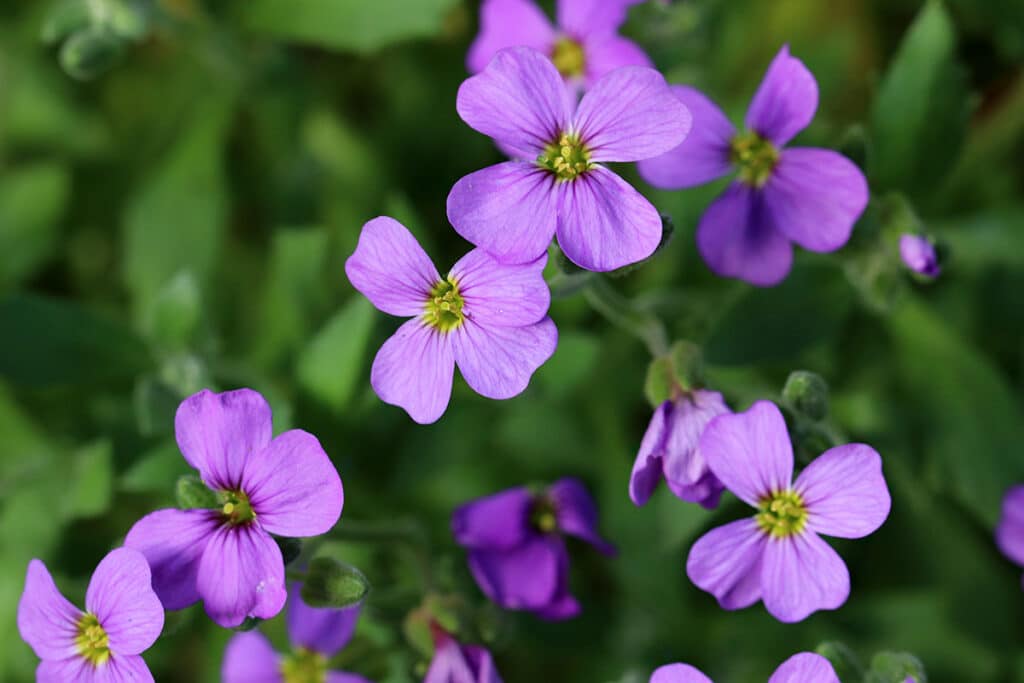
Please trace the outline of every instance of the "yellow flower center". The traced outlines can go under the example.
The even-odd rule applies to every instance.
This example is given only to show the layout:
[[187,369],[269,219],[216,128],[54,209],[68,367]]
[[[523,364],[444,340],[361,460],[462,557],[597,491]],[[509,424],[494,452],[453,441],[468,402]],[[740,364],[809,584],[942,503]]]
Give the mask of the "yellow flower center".
[[221,491],[219,495],[222,502],[221,512],[227,523],[233,526],[238,526],[247,524],[251,522],[256,518],[256,514],[251,505],[248,495],[244,492],[240,491]]
[[543,153],[537,158],[537,164],[555,174],[560,181],[572,181],[593,167],[590,161],[590,154],[582,142],[578,134],[562,134],[558,141],[546,146]]
[[424,317],[427,323],[442,332],[450,332],[463,324],[465,317],[463,312],[464,300],[455,281],[449,278],[444,278],[431,291],[430,296],[426,301]]
[[530,523],[534,529],[543,533],[552,533],[558,530],[557,512],[554,505],[551,500],[546,497],[538,497],[533,504],[530,513]]
[[758,526],[761,530],[775,538],[785,538],[802,532],[806,526],[807,516],[807,509],[800,495],[794,491],[786,490],[766,497],[760,501],[755,519]]
[[327,659],[319,653],[303,648],[298,648],[293,654],[283,659],[281,665],[281,673],[285,683],[325,683],[327,679]]
[[90,613],[86,613],[79,621],[77,625],[77,635],[75,639],[75,644],[80,655],[94,666],[99,666],[107,662],[111,655],[109,644],[109,636],[100,624],[97,617]]
[[582,45],[573,39],[566,37],[561,37],[556,42],[551,55],[551,60],[564,78],[577,78],[583,75],[585,67],[585,55]]
[[770,177],[779,160],[779,152],[772,143],[751,131],[735,135],[731,143],[731,159],[739,166],[739,177],[742,182],[757,188],[763,187]]

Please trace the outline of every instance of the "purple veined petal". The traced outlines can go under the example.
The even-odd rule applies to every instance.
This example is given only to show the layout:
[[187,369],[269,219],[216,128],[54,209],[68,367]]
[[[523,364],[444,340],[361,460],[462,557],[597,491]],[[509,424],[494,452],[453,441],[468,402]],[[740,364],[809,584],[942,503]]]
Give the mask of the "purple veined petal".
[[571,128],[579,133],[594,162],[629,162],[656,157],[673,149],[684,141],[692,126],[692,116],[684,104],[669,88],[663,76],[656,70],[644,67],[630,66],[617,69],[602,78],[582,97]]
[[461,258],[451,269],[449,275],[457,283],[464,302],[463,313],[470,319],[483,325],[516,327],[537,323],[546,316],[550,303],[550,291],[542,273],[547,262],[547,254],[543,255],[535,261],[516,265],[506,265],[499,262],[482,249],[474,249]]
[[470,664],[463,652],[463,648],[450,637],[437,645],[431,664],[425,676],[423,683],[478,683]]
[[329,658],[344,648],[352,638],[361,612],[361,603],[340,609],[311,607],[301,599],[301,585],[297,582],[292,582],[289,591],[287,621],[289,637],[293,646],[305,648],[319,653]]
[[711,421],[702,434],[699,446],[711,470],[727,489],[749,505],[756,507],[761,499],[771,494],[787,490],[791,487],[793,467],[793,453],[784,418],[778,408],[771,401],[756,401],[746,412],[722,415]]
[[664,401],[655,411],[642,439],[632,470],[629,485],[629,493],[631,501],[638,506],[646,504],[663,475],[664,446],[667,429],[667,417],[671,413],[672,401]]
[[846,565],[837,553],[822,538],[812,531],[806,530],[802,533],[784,538],[772,538],[765,544],[762,573],[762,598],[769,613],[781,622],[792,623],[801,621],[816,611],[837,609],[846,602],[850,591],[850,578]]
[[59,592],[51,575],[43,562],[34,558],[28,565],[23,593],[19,602],[17,614],[17,627],[22,638],[42,660],[59,660],[77,655],[77,650],[74,641],[77,635],[77,625],[83,613],[71,603]]
[[510,550],[525,542],[533,533],[530,527],[530,516],[534,501],[534,497],[526,487],[517,487],[465,503],[456,509],[452,518],[452,530],[456,543],[466,548],[492,550]]
[[154,683],[154,678],[143,658],[137,655],[117,656],[115,653],[105,665],[93,669],[93,678],[87,679],[93,683]]
[[284,565],[279,546],[266,532],[254,525],[233,527],[225,526],[218,529],[207,545],[200,562],[198,588],[207,613],[213,621],[225,628],[234,628],[250,616],[265,619],[275,617],[285,605],[287,593],[284,583]]
[[866,207],[869,195],[867,181],[858,167],[847,158],[832,150],[809,148],[794,148],[782,151],[780,159],[763,190],[765,207],[771,215],[776,229],[786,237],[808,250],[819,252],[831,252],[846,244],[857,221]]
[[363,225],[355,252],[345,262],[345,272],[352,285],[378,309],[392,315],[407,317],[422,314],[432,288],[441,280],[439,273],[417,240],[405,226],[390,217],[380,216]]
[[687,664],[678,663],[663,666],[654,671],[650,679],[649,683],[713,683],[711,679],[694,667]]
[[427,424],[437,421],[444,412],[450,399],[454,370],[454,356],[449,338],[417,318],[406,322],[388,339],[377,353],[371,369],[371,384],[382,401],[403,408],[416,423]]
[[198,470],[206,484],[215,489],[237,489],[247,459],[268,444],[272,437],[272,416],[270,406],[261,394],[250,389],[241,389],[217,394],[205,389],[184,400],[178,407],[175,418],[175,432],[177,443],[187,462]]
[[887,518],[891,507],[891,500],[882,470],[882,459],[874,449],[864,444],[847,444],[830,449],[809,464],[798,477],[793,488],[802,497],[808,513],[807,528],[817,533],[844,538],[861,538],[876,531]]
[[280,670],[280,657],[273,649],[267,638],[257,631],[240,632],[233,636],[225,648],[221,669],[221,683],[285,683]]
[[485,68],[497,52],[505,48],[520,46],[529,47],[544,53],[549,53],[555,40],[555,31],[549,20],[537,5],[529,0],[484,0],[480,10],[480,29],[467,54],[467,70],[476,74]]
[[485,326],[468,319],[458,328],[451,333],[455,359],[462,374],[468,385],[480,395],[493,399],[509,399],[525,391],[534,372],[553,355],[557,344],[558,333],[554,323],[550,318],[545,318],[536,324],[520,327]]
[[925,236],[907,233],[900,236],[899,243],[899,251],[901,259],[907,268],[922,275],[933,278],[942,274],[935,248],[931,241]]
[[42,660],[36,670],[36,683],[92,683],[95,677],[95,670],[86,658],[76,655],[63,659]]
[[615,173],[598,165],[573,181],[561,183],[558,187],[561,197],[561,209],[557,235],[560,248],[570,260],[585,269],[600,272],[613,270],[642,260],[650,256],[659,245],[662,235],[662,221],[657,209],[644,197]]
[[830,662],[824,657],[815,653],[806,652],[793,655],[779,666],[767,683],[841,683]]
[[663,472],[668,484],[676,495],[690,487],[700,484],[710,472],[704,457],[699,448],[700,437],[711,420],[720,415],[731,413],[720,393],[706,390],[697,390],[690,395],[679,398],[674,403],[668,418]]
[[217,513],[207,510],[187,510],[166,509],[155,511],[137,521],[129,531],[124,546],[140,551],[145,556],[152,572],[152,587],[166,610],[182,609],[198,601],[200,597],[197,585],[200,561],[209,539],[213,536],[220,524]]
[[598,530],[598,510],[595,502],[580,480],[572,478],[564,478],[557,481],[548,488],[547,495],[553,504],[557,520],[557,527],[562,533],[574,536],[591,544],[600,552],[607,555],[613,555],[617,552],[614,546],[602,538]]
[[752,100],[745,119],[746,126],[779,146],[785,145],[812,121],[818,105],[818,88],[815,78],[800,60],[791,56],[788,45],[784,45],[773,60]]
[[592,35],[598,35],[616,32],[626,18],[626,6],[607,0],[557,0],[556,12],[558,26],[563,32],[576,39],[584,39]]
[[729,610],[746,608],[761,599],[762,556],[768,540],[752,517],[733,522],[711,530],[703,536],[692,546],[687,561],[687,575],[694,584],[715,596],[722,608]]
[[558,197],[554,175],[531,162],[513,161],[490,166],[461,178],[453,187],[447,199],[447,216],[456,232],[474,245],[485,250],[501,263],[532,263],[544,255],[555,232],[558,220]]
[[464,81],[457,94],[456,107],[459,116],[472,128],[515,150],[525,158],[536,158],[547,144],[557,141],[569,122],[571,110],[571,95],[556,67],[545,54],[529,47],[511,47],[499,51],[482,72]]
[[778,231],[765,207],[762,192],[735,181],[706,210],[699,223],[696,236],[698,249],[703,259],[717,276],[734,277],[760,287],[774,286],[784,280],[792,265],[793,251],[789,240]]
[[591,87],[606,75],[621,67],[630,66],[653,68],[654,64],[640,46],[628,39],[615,34],[590,35],[585,38],[582,47],[585,56],[584,61],[585,80],[587,87]]
[[638,162],[638,169],[644,180],[656,187],[664,189],[680,189],[704,184],[728,174],[734,165],[731,159],[731,141],[736,134],[736,129],[721,110],[713,102],[697,89],[683,85],[672,85],[669,90],[690,110],[693,122],[691,130],[682,143],[662,155]]
[[497,671],[491,654],[486,648],[475,645],[467,645],[462,647],[462,651],[465,658],[475,676],[474,683],[503,683]]
[[370,680],[360,675],[346,672],[336,671],[327,671],[326,683],[372,683]]
[[302,430],[291,430],[277,436],[268,446],[249,459],[244,474],[243,489],[248,496],[261,527],[270,533],[288,537],[308,537],[326,533],[336,524],[341,514],[344,500],[343,486],[338,472],[316,437]]
[[561,564],[568,555],[562,538],[550,535],[536,535],[512,550],[493,551],[487,550],[470,550],[468,558],[469,567],[479,587],[489,599],[503,608],[517,610],[533,610],[545,608],[557,595],[561,578]]
[[1003,500],[1001,515],[995,531],[995,539],[1000,550],[1010,559],[1019,565],[1024,565],[1024,485],[1018,485],[1010,488]]
[[96,617],[109,638],[110,649],[116,655],[137,655],[148,649],[160,635],[164,624],[164,609],[151,584],[151,571],[144,554],[128,547],[112,550],[99,564],[91,577],[86,596],[86,609]]

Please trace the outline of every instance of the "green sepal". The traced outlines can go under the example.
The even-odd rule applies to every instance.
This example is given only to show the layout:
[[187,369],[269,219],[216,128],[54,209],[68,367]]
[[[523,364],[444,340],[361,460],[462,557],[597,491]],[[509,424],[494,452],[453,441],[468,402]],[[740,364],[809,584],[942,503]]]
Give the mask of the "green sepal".
[[342,608],[357,604],[364,600],[370,589],[370,583],[364,574],[356,568],[329,557],[322,556],[313,559],[310,563],[301,592],[302,600],[312,607],[335,608]]
[[870,667],[864,678],[864,683],[904,683],[909,677],[916,683],[927,683],[927,677],[922,662],[912,654],[903,652],[882,651],[876,654],[872,659]]
[[100,75],[113,66],[123,52],[124,41],[106,26],[94,25],[74,32],[64,43],[59,54],[60,64],[66,73],[78,80],[90,80]]
[[175,495],[179,509],[214,509],[221,506],[216,493],[208,488],[205,484],[197,475],[187,474],[178,478],[175,487]]
[[653,359],[648,368],[644,388],[645,395],[652,406],[656,408],[665,401],[674,398],[681,391],[691,391],[703,385],[702,354],[699,346],[690,342],[681,340],[674,343],[667,354]]

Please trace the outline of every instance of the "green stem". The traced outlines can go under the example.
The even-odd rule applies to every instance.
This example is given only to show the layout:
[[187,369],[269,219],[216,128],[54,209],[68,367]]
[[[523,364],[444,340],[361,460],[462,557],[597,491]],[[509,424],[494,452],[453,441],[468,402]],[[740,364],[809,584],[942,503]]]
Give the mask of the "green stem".
[[615,290],[605,278],[596,276],[588,279],[583,292],[586,299],[593,308],[611,322],[644,342],[653,357],[665,356],[669,348],[668,333],[662,321],[656,316],[648,312],[640,310],[635,303]]
[[375,522],[344,520],[326,535],[330,538],[346,542],[375,543],[382,544],[393,543],[407,546],[413,553],[424,583],[424,591],[431,591],[434,583],[428,536],[420,523],[414,520],[407,519],[383,522]]

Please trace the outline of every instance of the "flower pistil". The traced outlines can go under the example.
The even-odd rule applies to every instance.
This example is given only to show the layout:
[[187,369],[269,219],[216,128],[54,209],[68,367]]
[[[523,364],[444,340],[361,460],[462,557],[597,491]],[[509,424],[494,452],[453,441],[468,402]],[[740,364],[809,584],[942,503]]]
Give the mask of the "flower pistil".
[[583,143],[579,135],[574,133],[563,133],[557,141],[546,146],[543,153],[537,158],[537,165],[554,173],[560,181],[572,181],[593,167],[590,161],[590,153]]
[[755,520],[760,529],[774,538],[784,538],[801,533],[805,529],[807,518],[807,509],[802,497],[794,490],[785,490],[765,497],[760,502]]
[[733,162],[739,166],[739,179],[746,184],[759,189],[766,184],[779,160],[779,151],[771,142],[752,131],[736,134],[731,143],[731,155]]
[[583,76],[585,67],[585,54],[581,44],[571,38],[563,36],[556,41],[552,50],[551,59],[555,66],[564,78],[575,78]]
[[281,665],[281,674],[285,683],[325,683],[327,679],[327,658],[318,652],[304,648],[298,648],[289,656],[283,659]]
[[100,666],[107,662],[110,657],[109,637],[96,616],[90,613],[85,613],[77,624],[77,634],[75,641],[79,654],[94,666]]
[[465,317],[463,310],[464,304],[464,299],[460,293],[457,282],[450,277],[443,279],[434,286],[426,303],[425,320],[432,326],[442,332],[450,332],[463,324]]
[[252,506],[248,496],[244,491],[238,490],[236,491],[222,491],[219,496],[223,502],[221,512],[227,523],[233,526],[239,526],[247,524],[251,522],[256,518],[256,514]]

